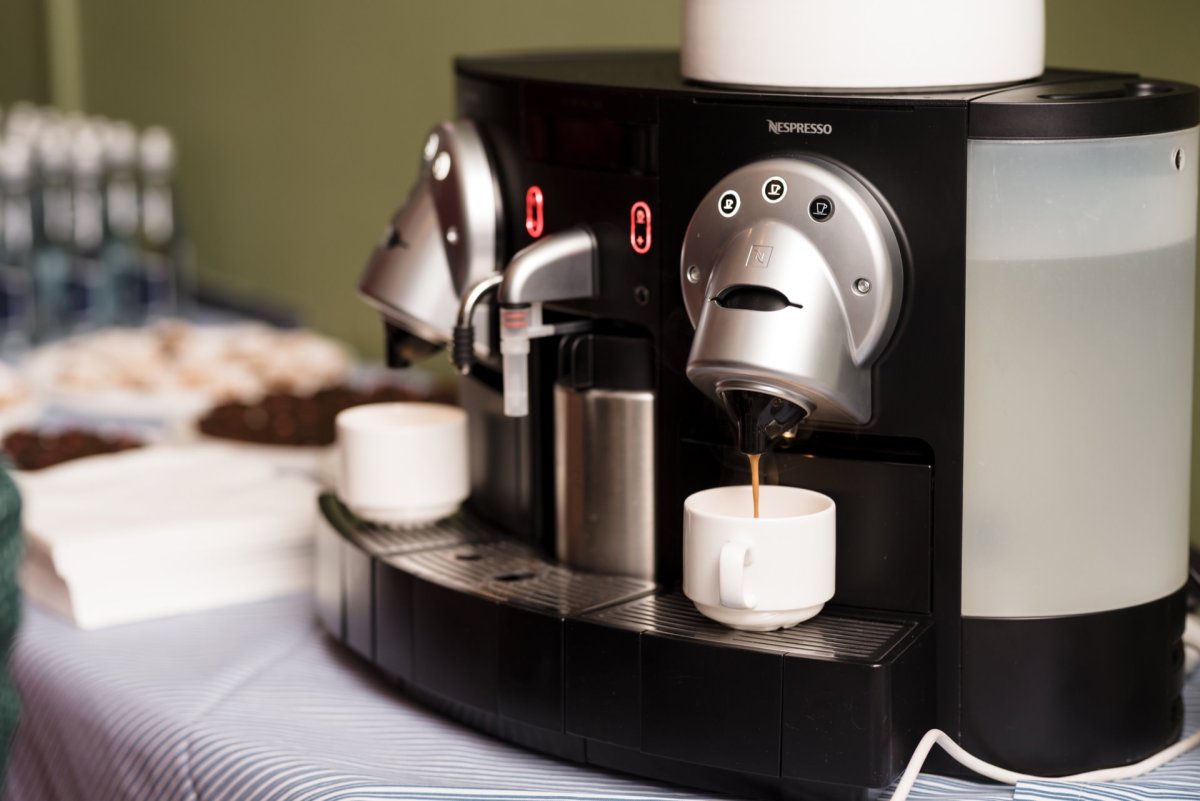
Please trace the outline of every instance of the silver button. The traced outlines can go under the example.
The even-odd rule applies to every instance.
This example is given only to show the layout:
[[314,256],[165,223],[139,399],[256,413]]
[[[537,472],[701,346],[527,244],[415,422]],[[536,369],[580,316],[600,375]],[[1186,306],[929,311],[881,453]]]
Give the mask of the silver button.
[[424,160],[428,162],[433,159],[437,152],[440,142],[439,135],[435,132],[429,135],[424,146],[423,151]]
[[450,154],[444,151],[437,154],[432,166],[432,175],[436,180],[441,181],[447,177],[451,168],[451,159]]
[[765,200],[770,203],[778,203],[787,195],[787,185],[783,178],[777,176],[773,176],[764,181],[762,188],[762,195]]
[[727,190],[718,197],[718,211],[723,217],[730,218],[734,216],[739,210],[741,201],[740,196],[735,190]]

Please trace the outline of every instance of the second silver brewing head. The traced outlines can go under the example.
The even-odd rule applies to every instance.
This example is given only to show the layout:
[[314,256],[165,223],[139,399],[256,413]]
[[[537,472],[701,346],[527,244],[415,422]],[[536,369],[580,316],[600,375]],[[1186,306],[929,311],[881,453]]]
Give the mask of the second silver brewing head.
[[371,255],[359,283],[359,294],[392,324],[438,347],[451,343],[462,294],[477,281],[496,272],[501,228],[498,184],[482,140],[474,124],[467,119],[439,124],[426,140],[420,180],[393,217],[385,238]]

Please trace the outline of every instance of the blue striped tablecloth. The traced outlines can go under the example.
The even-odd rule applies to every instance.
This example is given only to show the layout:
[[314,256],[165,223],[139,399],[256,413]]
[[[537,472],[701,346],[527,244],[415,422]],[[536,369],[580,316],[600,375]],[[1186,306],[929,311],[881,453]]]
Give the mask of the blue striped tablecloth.
[[[427,711],[394,691],[325,637],[315,625],[310,598],[301,596],[91,632],[82,631],[29,607],[13,658],[14,679],[24,696],[24,716],[15,742],[7,790],[9,801],[144,799],[158,801],[348,801],[352,799],[475,799],[588,801],[703,798],[698,794],[562,762],[501,743]],[[1033,784],[1015,789],[926,777],[918,785],[912,799],[1151,799],[1178,801],[1200,800],[1200,754],[1194,753],[1138,782],[1093,788]],[[1200,683],[1194,675],[1187,694],[1189,732],[1200,725]]]

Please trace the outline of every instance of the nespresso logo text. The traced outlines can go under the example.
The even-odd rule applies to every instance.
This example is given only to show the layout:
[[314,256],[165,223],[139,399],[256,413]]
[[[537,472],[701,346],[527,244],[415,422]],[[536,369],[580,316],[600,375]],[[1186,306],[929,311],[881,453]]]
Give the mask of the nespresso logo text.
[[773,134],[806,134],[827,135],[832,133],[832,125],[827,123],[789,122],[785,121],[781,122],[773,121],[768,119],[768,129]]

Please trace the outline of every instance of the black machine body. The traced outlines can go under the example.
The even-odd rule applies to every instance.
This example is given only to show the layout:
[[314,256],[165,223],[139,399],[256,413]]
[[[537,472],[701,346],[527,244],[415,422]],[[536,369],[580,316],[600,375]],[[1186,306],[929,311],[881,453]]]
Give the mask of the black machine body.
[[[457,62],[458,116],[473,125],[493,174],[496,264],[529,262],[538,243],[568,232],[593,249],[589,263],[576,259],[573,290],[532,288],[540,272],[483,304],[475,328],[493,331],[462,382],[462,402],[470,414],[473,476],[468,518],[438,525],[418,538],[356,522],[332,496],[323,500],[321,614],[329,629],[417,696],[491,733],[555,755],[652,777],[732,792],[836,799],[863,798],[894,780],[922,734],[938,727],[982,757],[1014,769],[1063,775],[1142,758],[1177,738],[1181,725],[1183,581],[1109,604],[1085,589],[1059,613],[1023,614],[973,601],[972,479],[971,262],[978,248],[976,159],[993,157],[988,144],[1038,142],[1050,145],[1189,135],[1199,119],[1195,87],[1133,76],[1057,70],[1024,84],[983,90],[896,94],[809,94],[700,87],[681,80],[674,53],[634,53],[466,59]],[[763,480],[820,490],[838,503],[836,594],[824,614],[791,630],[759,634],[731,631],[699,617],[680,593],[682,501],[694,491],[748,481],[747,449],[718,397],[773,423]],[[783,365],[813,337],[764,332],[732,385],[708,384],[697,352],[706,313],[802,315],[812,309],[774,284],[747,292],[740,269],[786,270],[787,237],[734,254],[731,231],[785,223],[815,242],[851,217],[848,202],[869,210],[864,254],[846,250],[829,235],[831,307],[846,310],[846,325],[825,325],[841,338],[793,370],[758,355],[770,349]],[[505,372],[495,347],[509,314],[536,307],[549,334],[528,340],[526,414],[506,414]],[[564,504],[620,517],[623,568],[592,568],[564,531],[589,515],[565,513]],[[779,382],[778,416],[736,392],[789,370],[808,376],[802,384]],[[392,352],[422,353],[431,332],[387,313]],[[689,285],[704,286],[727,261],[732,290],[689,308]],[[570,496],[555,469],[568,457],[581,466],[572,478],[596,485],[593,497]],[[830,379],[822,372],[834,351],[844,356]],[[612,478],[637,472],[634,489]],[[876,304],[857,317],[856,297]],[[712,335],[714,353],[731,337]]]

